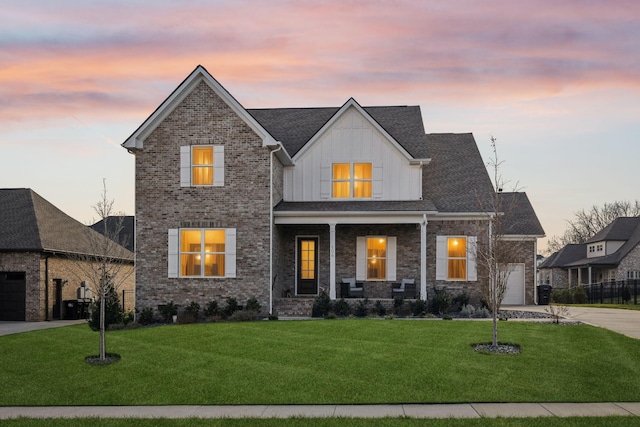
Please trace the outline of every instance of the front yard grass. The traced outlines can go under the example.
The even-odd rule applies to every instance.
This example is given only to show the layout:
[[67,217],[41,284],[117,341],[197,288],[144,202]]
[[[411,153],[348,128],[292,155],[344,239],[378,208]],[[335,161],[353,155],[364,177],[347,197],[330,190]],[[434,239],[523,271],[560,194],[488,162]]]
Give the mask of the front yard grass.
[[350,319],[346,320],[219,323],[168,326],[107,332],[107,351],[121,354],[122,360],[109,366],[90,366],[83,361],[85,356],[97,353],[98,335],[83,325],[0,337],[0,384],[0,405],[152,405],[175,404],[332,404],[394,403],[640,401],[640,365],[636,362],[640,351],[640,341],[602,329],[585,325],[569,326],[508,321],[499,324],[499,341],[521,344],[521,355],[484,355],[472,351],[471,344],[491,341],[491,323],[482,321],[399,320]]

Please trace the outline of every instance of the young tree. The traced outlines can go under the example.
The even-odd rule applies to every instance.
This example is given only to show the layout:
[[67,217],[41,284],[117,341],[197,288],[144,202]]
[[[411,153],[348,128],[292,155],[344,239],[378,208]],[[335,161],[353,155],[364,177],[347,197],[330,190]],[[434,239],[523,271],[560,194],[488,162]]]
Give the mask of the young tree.
[[498,159],[496,144],[496,140],[492,135],[491,142],[493,156],[488,163],[488,167],[493,171],[493,183],[495,188],[488,200],[479,200],[482,211],[487,214],[487,227],[485,236],[479,236],[476,251],[476,261],[479,273],[481,297],[492,314],[493,326],[492,346],[498,346],[498,332],[497,327],[498,313],[507,288],[508,280],[513,268],[513,264],[516,260],[512,244],[505,237],[510,226],[510,215],[516,208],[518,198],[514,197],[517,191],[515,186],[512,193],[503,193],[503,188],[508,182],[504,181],[500,172],[500,168],[503,162]]
[[631,217],[640,215],[640,200],[634,202],[624,201],[616,201],[599,206],[593,205],[589,211],[583,210],[574,213],[574,219],[567,221],[567,228],[562,236],[554,236],[549,239],[547,249],[548,253],[556,252],[568,244],[578,244],[583,243],[599,231],[604,228],[619,217]]
[[[82,276],[99,300],[100,307],[99,330],[100,334],[99,357],[101,361],[106,361],[106,352],[105,333],[107,325],[105,320],[106,306],[109,296],[117,291],[129,278],[133,273],[133,254],[118,243],[118,238],[122,232],[124,215],[113,215],[114,200],[108,199],[106,183],[103,179],[103,189],[100,199],[92,208],[102,222],[104,228],[98,232],[86,226],[86,233],[87,253],[74,255],[77,267]],[[107,218],[116,216],[116,221],[107,221]]]

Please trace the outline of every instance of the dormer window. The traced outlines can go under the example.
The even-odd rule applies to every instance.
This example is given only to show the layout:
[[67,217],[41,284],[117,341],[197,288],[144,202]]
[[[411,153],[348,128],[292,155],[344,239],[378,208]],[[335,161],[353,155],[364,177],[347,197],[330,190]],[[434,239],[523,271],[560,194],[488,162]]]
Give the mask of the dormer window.
[[334,163],[332,166],[332,198],[342,199],[357,198],[372,198],[372,163]]
[[600,253],[598,252],[603,252],[604,248],[604,245],[601,243],[597,243],[599,244],[592,244],[588,246],[588,252],[590,255]]

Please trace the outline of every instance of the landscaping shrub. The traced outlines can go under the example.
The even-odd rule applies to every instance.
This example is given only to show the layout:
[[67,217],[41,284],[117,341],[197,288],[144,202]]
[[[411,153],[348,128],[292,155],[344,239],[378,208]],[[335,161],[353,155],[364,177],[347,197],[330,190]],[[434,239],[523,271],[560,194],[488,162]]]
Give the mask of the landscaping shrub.
[[312,317],[326,317],[331,309],[331,301],[329,297],[325,291],[322,291],[315,300],[312,309]]
[[466,304],[461,307],[460,313],[461,317],[469,318],[473,316],[474,315],[476,310],[473,306],[474,305]]
[[223,314],[225,318],[229,318],[230,317],[236,312],[240,310],[240,308],[238,304],[236,299],[232,297],[228,297],[226,303],[226,305],[223,310]]
[[197,302],[193,301],[186,307],[181,319],[181,323],[195,323],[198,321],[199,317],[200,306]]
[[393,302],[394,306],[394,312],[396,315],[400,315],[401,310],[404,303],[404,299],[401,297],[395,297]]
[[554,289],[551,294],[551,302],[561,304],[586,304],[588,301],[588,296],[583,286],[582,285],[571,288],[562,288]]
[[342,317],[346,317],[350,315],[351,313],[351,308],[347,301],[343,298],[342,298],[336,302],[334,308],[335,314],[338,316]]
[[366,317],[368,314],[368,298],[366,298],[357,302],[354,312],[354,313],[356,317]]
[[470,317],[477,318],[488,318],[492,317],[490,312],[487,307],[482,307],[478,309],[477,309],[473,315]]
[[166,323],[173,323],[173,316],[178,314],[178,307],[172,300],[167,304],[157,306],[160,312],[163,317],[163,321]]
[[[121,323],[123,314],[117,292],[116,291],[113,286],[109,286],[105,296],[105,329],[109,329],[109,325]],[[92,304],[91,315],[89,321],[89,325],[92,330],[96,331],[100,330],[100,299]]]
[[463,291],[463,292],[457,295],[452,299],[451,304],[452,306],[456,307],[458,311],[462,310],[463,307],[469,305],[470,299],[470,295],[465,291]]
[[440,289],[434,288],[434,297],[431,301],[429,309],[430,312],[437,315],[442,314],[446,312],[450,305],[450,299],[445,289]]
[[259,319],[259,312],[252,310],[236,310],[229,318],[230,321],[236,321],[240,322],[245,321],[253,321]]
[[148,307],[148,308],[143,308],[138,317],[138,322],[143,325],[148,325],[152,323],[153,323],[153,309]]
[[383,317],[386,315],[386,309],[385,307],[379,299],[375,304],[374,309],[375,312],[378,316]]
[[218,303],[215,299],[208,302],[206,306],[204,312],[205,316],[208,318],[214,317],[220,315],[220,310],[218,304]]
[[421,317],[425,315],[427,311],[427,302],[421,299],[418,299],[411,303],[411,311],[412,315],[417,317]]
[[572,296],[574,305],[575,304],[586,304],[588,301],[588,296],[583,286],[582,287],[581,285],[574,288],[573,289],[573,294]]
[[258,301],[256,297],[252,297],[247,300],[245,307],[245,310],[250,311],[255,311],[253,312],[259,313],[261,309],[261,306]]

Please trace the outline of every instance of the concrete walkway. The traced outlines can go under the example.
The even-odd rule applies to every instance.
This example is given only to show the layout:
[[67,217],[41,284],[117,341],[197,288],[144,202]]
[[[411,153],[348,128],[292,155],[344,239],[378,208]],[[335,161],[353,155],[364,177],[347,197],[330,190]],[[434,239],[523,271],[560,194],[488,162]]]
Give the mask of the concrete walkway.
[[93,406],[71,407],[0,407],[0,419],[7,419],[19,417],[36,418],[167,418],[171,419],[180,418],[289,418],[293,417],[316,418],[342,417],[357,418],[411,417],[416,418],[484,418],[506,417],[517,418],[544,417],[570,417],[631,416],[640,417],[640,402],[628,402],[624,403],[483,403],[461,404],[406,404],[374,405],[264,405],[210,406],[191,405],[177,406]]
[[[587,324],[608,329],[633,338],[640,339],[640,311],[636,310],[615,309],[588,307],[570,307],[565,319],[579,321]],[[518,310],[527,311],[546,312],[549,306],[503,306],[502,309],[507,310]]]
[[33,331],[67,326],[78,324],[87,323],[86,318],[81,320],[60,320],[37,322],[11,321],[0,321],[0,336],[20,333]]

